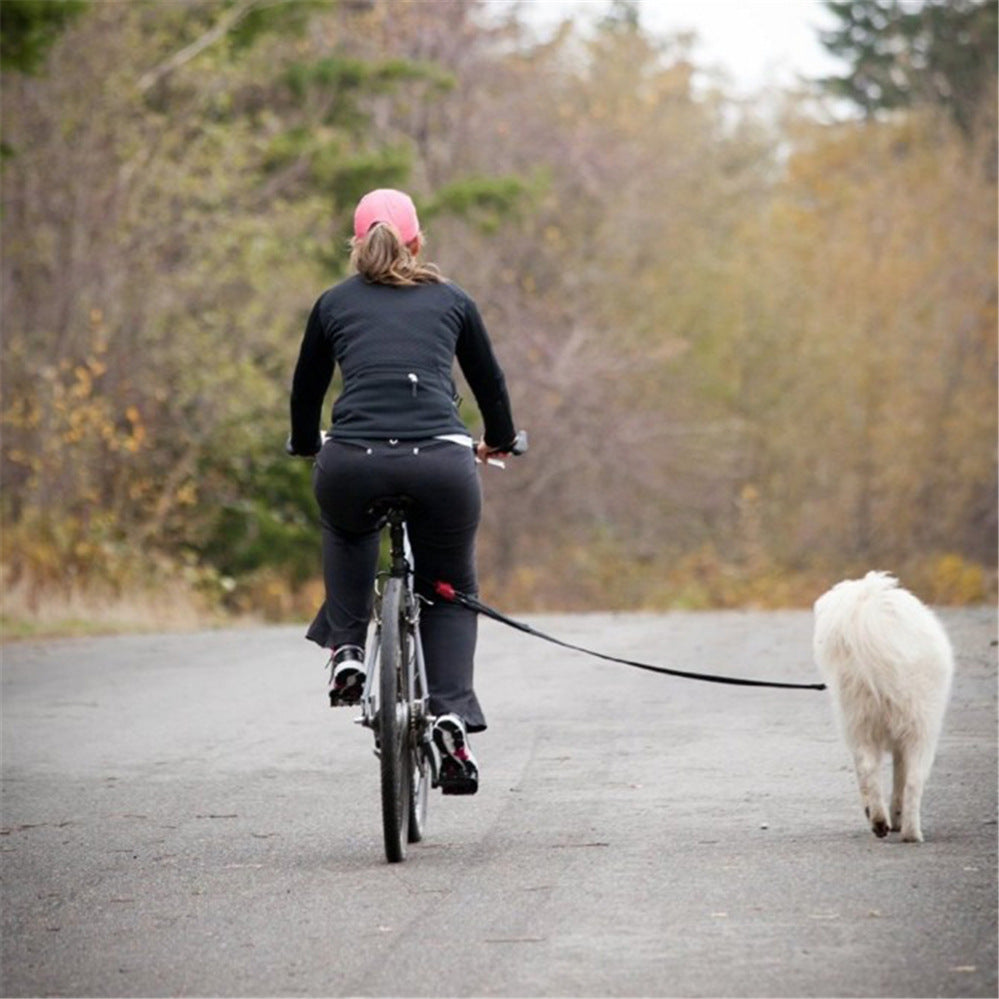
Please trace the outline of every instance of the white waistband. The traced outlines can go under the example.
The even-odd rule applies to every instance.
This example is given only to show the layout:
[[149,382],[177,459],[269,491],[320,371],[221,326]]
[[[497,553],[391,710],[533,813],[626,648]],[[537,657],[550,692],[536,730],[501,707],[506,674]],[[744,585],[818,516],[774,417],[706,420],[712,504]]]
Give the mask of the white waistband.
[[456,433],[456,434],[439,435],[433,439],[448,441],[465,446],[470,448],[474,447],[474,443],[473,438],[468,435]]

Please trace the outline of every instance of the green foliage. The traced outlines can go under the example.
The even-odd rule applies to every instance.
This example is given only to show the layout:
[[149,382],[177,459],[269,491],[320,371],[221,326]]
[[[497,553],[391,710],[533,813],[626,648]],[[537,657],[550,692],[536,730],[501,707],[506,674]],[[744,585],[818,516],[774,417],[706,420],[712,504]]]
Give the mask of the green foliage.
[[827,0],[826,6],[838,20],[837,27],[820,33],[821,41],[831,53],[845,60],[851,67],[845,76],[827,78],[823,83],[830,92],[853,102],[866,113],[932,103],[945,108],[966,135],[973,130],[983,97],[995,91],[997,68],[997,32],[999,25],[996,0],[930,0],[915,7],[892,0]]
[[197,547],[197,554],[225,576],[239,577],[267,567],[278,569],[297,586],[315,576],[318,564],[317,547],[317,518],[311,483],[311,464],[300,460],[294,461],[281,454],[251,458],[243,462],[234,483],[237,487],[233,498],[216,509],[204,542]]
[[224,7],[231,9],[235,7],[245,10],[228,34],[229,44],[236,53],[253,45],[262,37],[272,32],[279,32],[291,35],[300,35],[305,29],[311,16],[329,0],[286,0],[280,3],[272,3],[261,0],[226,0]]
[[315,181],[332,196],[333,203],[342,210],[352,212],[354,206],[363,194],[374,188],[403,186],[411,168],[411,153],[405,146],[388,146],[366,153],[348,154],[338,153],[334,149],[328,148],[316,158],[313,167]]
[[87,8],[87,0],[5,0],[0,6],[0,67],[3,71],[33,74],[40,71],[52,45],[69,24]]
[[429,82],[438,92],[454,88],[454,78],[433,64],[396,59],[373,63],[360,59],[334,55],[309,63],[297,62],[288,67],[283,77],[294,98],[301,100],[314,91],[337,94],[337,99],[325,109],[323,119],[326,124],[356,126],[367,121],[367,116],[359,111],[351,96],[386,93],[404,84],[418,81]]
[[[283,126],[269,139],[262,166],[267,173],[295,175],[297,185],[323,194],[330,204],[338,237],[349,232],[349,215],[355,203],[368,189],[384,186],[403,186],[413,166],[411,142],[387,138],[371,142],[371,102],[393,95],[405,87],[423,87],[427,99],[453,88],[455,78],[433,63],[399,58],[371,61],[336,53],[315,60],[297,59],[282,68],[276,83],[290,97]],[[347,258],[345,238],[338,238],[318,249],[317,260],[329,271],[341,274]]]
[[444,215],[452,215],[475,222],[485,232],[495,232],[522,209],[534,186],[518,176],[487,177],[483,176],[466,176],[438,188],[432,197],[421,202],[419,208],[421,219],[425,222]]

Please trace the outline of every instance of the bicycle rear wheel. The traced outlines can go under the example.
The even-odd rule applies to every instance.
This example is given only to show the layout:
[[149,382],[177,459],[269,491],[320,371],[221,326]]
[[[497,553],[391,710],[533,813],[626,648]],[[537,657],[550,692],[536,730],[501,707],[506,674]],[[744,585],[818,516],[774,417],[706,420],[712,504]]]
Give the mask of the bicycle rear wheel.
[[378,732],[380,745],[381,792],[384,841],[388,862],[404,861],[410,834],[411,803],[414,773],[411,748],[409,695],[405,665],[406,625],[403,602],[403,580],[392,576],[387,582],[382,599],[381,618]]

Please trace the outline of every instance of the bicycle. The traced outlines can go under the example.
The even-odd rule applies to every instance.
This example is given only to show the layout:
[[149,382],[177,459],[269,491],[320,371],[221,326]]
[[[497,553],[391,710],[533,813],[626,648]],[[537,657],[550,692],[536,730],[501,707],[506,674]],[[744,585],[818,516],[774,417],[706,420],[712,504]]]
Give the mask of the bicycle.
[[[375,753],[380,760],[382,824],[386,857],[390,863],[405,860],[408,844],[422,841],[426,827],[429,791],[440,786],[439,766],[431,735],[435,718],[429,711],[429,693],[419,627],[421,597],[415,591],[414,565],[406,527],[406,514],[412,502],[405,494],[381,498],[371,509],[389,535],[389,568],[376,579],[373,640],[368,643],[365,660],[366,677],[360,700],[361,715],[355,722],[375,732]],[[509,453],[519,455],[527,451],[527,434],[520,431]],[[504,467],[502,462],[491,458],[488,463]]]
[[380,591],[376,579],[375,630],[367,651],[365,665],[366,677],[360,701],[362,714],[355,722],[375,731],[375,751],[380,760],[382,821],[386,856],[389,862],[404,861],[408,843],[421,841],[424,833],[429,789],[438,785],[438,768],[432,745],[431,732],[434,719],[428,712],[429,694],[419,630],[420,597],[415,592],[411,553],[404,519],[411,500],[404,495],[381,499],[372,510],[388,528],[390,541],[390,564]]

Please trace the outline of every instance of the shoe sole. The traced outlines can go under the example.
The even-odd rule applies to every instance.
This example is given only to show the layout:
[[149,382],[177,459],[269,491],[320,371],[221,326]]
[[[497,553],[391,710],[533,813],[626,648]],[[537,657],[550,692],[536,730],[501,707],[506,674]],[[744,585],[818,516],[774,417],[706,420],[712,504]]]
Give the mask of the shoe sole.
[[341,682],[329,690],[330,707],[355,706],[360,703],[364,682],[364,675],[360,670],[350,673],[345,673]]
[[478,776],[477,771],[473,773],[467,772],[458,761],[449,758],[442,761],[440,777],[440,786],[443,795],[474,795],[478,789]]

